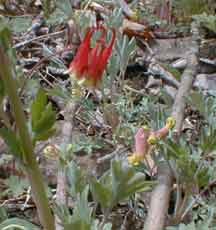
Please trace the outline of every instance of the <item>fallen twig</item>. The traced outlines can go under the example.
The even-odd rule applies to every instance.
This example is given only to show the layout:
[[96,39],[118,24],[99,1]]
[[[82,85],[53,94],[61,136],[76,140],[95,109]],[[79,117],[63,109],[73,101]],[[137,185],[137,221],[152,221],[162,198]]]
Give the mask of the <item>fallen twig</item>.
[[163,80],[169,85],[174,86],[172,87],[178,88],[180,84],[170,72],[168,71],[158,63],[156,62],[152,62],[149,66],[149,67],[148,71],[155,76],[159,75],[159,77]]
[[13,48],[18,49],[32,42],[42,40],[46,38],[52,37],[60,34],[64,34],[66,31],[65,29],[61,31],[59,31],[52,33],[47,34],[32,38],[33,39],[26,40],[21,42],[14,45]]

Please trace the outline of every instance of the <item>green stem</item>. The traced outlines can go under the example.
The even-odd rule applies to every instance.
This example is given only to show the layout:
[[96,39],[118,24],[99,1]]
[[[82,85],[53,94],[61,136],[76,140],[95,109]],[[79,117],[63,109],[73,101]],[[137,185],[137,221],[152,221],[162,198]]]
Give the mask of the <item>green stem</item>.
[[103,219],[99,227],[100,230],[103,230],[105,225],[107,222],[110,212],[110,208],[108,208],[103,212],[104,216]]
[[175,216],[178,222],[178,224],[181,220],[182,215],[184,212],[187,206],[187,204],[189,197],[190,193],[188,189],[187,191],[186,189],[184,197],[178,210],[178,211]]
[[46,18],[47,19],[48,19],[51,13],[51,8],[50,10],[51,6],[51,0],[43,0],[42,3],[44,14]]
[[176,216],[179,211],[182,201],[182,189],[179,181],[178,180],[177,178],[177,196],[175,206],[175,214]]
[[42,175],[39,169],[34,152],[34,149],[30,135],[27,128],[27,124],[24,112],[22,108],[23,107],[17,93],[17,88],[15,79],[13,75],[13,69],[8,58],[5,53],[3,47],[0,46],[0,74],[1,78],[4,82],[5,88],[10,100],[12,109],[14,114],[14,117],[18,131],[24,155],[24,162],[28,178],[32,187],[33,197],[36,204],[39,217],[40,221],[43,226],[45,230],[54,230],[54,219],[50,209],[48,199],[45,190],[43,182]]

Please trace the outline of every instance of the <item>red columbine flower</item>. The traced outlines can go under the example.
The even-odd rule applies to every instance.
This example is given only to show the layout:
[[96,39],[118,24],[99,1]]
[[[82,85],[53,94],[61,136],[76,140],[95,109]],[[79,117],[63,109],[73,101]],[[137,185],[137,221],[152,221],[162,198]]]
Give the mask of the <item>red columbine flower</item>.
[[74,57],[72,62],[70,64],[69,69],[69,73],[70,73],[76,77],[78,79],[82,78],[83,75],[86,71],[88,67],[88,55],[91,49],[90,47],[90,43],[92,35],[94,31],[93,29],[88,29],[88,30],[80,46],[79,47],[75,57]]
[[107,31],[105,30],[103,31],[101,36],[96,42],[95,46],[91,51],[89,57],[89,62],[87,74],[87,78],[89,81],[90,79],[93,86],[94,86],[98,85],[96,84],[101,81],[103,74],[109,58],[112,52],[112,48],[114,44],[116,34],[114,29],[112,29],[112,36],[111,40],[107,46],[105,44],[105,36]]
[[[84,83],[86,85],[96,87],[101,80],[106,66],[109,58],[112,52],[112,48],[115,40],[116,34],[114,29],[112,29],[112,37],[108,45],[106,44],[105,39],[108,30],[104,27],[99,27],[97,28],[93,28],[88,30],[83,41],[78,49],[77,53],[69,67],[69,71],[76,79],[80,80],[80,83]],[[97,40],[93,48],[90,47],[91,37],[95,31],[101,31],[101,35]]]

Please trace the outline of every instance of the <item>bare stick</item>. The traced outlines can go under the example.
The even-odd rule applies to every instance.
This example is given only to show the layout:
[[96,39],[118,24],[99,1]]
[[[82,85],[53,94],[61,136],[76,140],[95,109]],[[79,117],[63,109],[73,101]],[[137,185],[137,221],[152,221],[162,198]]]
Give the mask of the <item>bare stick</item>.
[[[65,120],[62,129],[62,143],[65,145],[71,144],[73,136],[74,118],[75,114],[79,104],[77,103],[79,102],[71,102],[70,100],[66,106],[64,113]],[[62,167],[60,166],[58,171],[57,178],[56,200],[56,204],[59,205],[66,205],[67,203],[67,194],[66,185],[67,187],[66,178],[65,168],[63,165]],[[63,230],[63,228],[57,215],[55,217],[55,229],[58,230]]]
[[[168,164],[163,162],[163,163],[159,165],[158,176],[158,183],[152,193],[148,215],[146,221],[144,228],[146,230],[163,230],[165,225],[168,210],[168,206],[170,198],[170,192],[172,188],[172,183],[174,176]],[[185,102],[185,98],[188,96],[192,83],[197,71],[198,61],[197,55],[199,50],[198,43],[198,34],[196,29],[195,24],[192,23],[193,36],[192,39],[192,44],[188,54],[187,55],[187,66],[183,74],[181,79],[181,83],[176,96],[175,101],[173,106],[172,115],[176,120],[175,133],[178,135],[175,135],[177,141],[178,138],[181,131],[182,123],[184,118]]]
[[170,193],[173,179],[172,173],[170,169],[167,165],[168,164],[164,162],[159,165],[158,170],[158,183],[152,193],[151,198],[150,207],[149,209],[147,218],[144,229],[147,230],[162,230],[164,229],[165,221],[169,204]]

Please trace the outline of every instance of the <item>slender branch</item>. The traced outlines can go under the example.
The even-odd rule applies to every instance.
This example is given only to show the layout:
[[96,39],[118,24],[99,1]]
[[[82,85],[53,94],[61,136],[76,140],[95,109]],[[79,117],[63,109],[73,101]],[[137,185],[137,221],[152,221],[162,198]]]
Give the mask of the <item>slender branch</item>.
[[[150,207],[146,221],[144,229],[147,230],[163,230],[165,225],[168,210],[168,206],[170,198],[170,193],[174,176],[168,164],[159,165],[158,176],[158,183],[152,193],[150,204]],[[181,78],[181,83],[176,96],[173,107],[172,113],[172,117],[174,117],[176,121],[175,130],[175,136],[176,141],[177,141],[181,132],[182,125],[184,117],[185,103],[186,98],[188,95],[194,78],[197,72],[199,47],[198,44],[198,32],[196,28],[195,24],[192,23],[192,33],[193,31],[192,43],[188,54],[187,55],[187,67],[184,72]]]
[[172,173],[166,162],[164,162],[159,165],[158,170],[158,184],[153,191],[151,197],[150,207],[148,213],[144,228],[146,230],[163,230],[164,228],[167,212],[169,205],[169,200],[171,189],[173,178]]
[[26,40],[21,42],[14,45],[13,48],[18,49],[32,42],[42,40],[46,38],[51,38],[49,37],[54,36],[65,33],[66,30],[61,30],[63,31],[59,31],[47,34],[32,38],[33,39]]
[[176,200],[175,207],[174,215],[176,216],[179,211],[182,201],[182,189],[178,180],[177,181],[177,195],[175,196],[177,196]]
[[186,207],[187,207],[187,203],[189,198],[190,192],[188,191],[186,191],[184,197],[182,201],[181,206],[178,211],[177,214],[177,216],[181,217]]
[[14,115],[15,120],[24,154],[24,161],[26,172],[32,188],[33,196],[36,204],[39,217],[40,221],[43,226],[45,230],[54,230],[54,220],[50,210],[48,200],[43,183],[42,175],[40,171],[34,154],[34,150],[31,138],[27,128],[27,123],[25,117],[24,111],[22,109],[22,105],[17,93],[17,88],[15,79],[13,71],[9,60],[5,53],[3,48],[0,45],[0,72],[1,80],[3,80],[6,91],[10,99],[11,105]]
[[[65,120],[62,129],[62,143],[65,145],[72,143],[73,134],[74,122],[74,118],[79,105],[79,101],[69,101],[65,108],[64,113]],[[57,176],[57,180],[56,199],[56,204],[59,205],[67,205],[67,182],[66,178],[65,165],[59,167]],[[63,230],[63,228],[57,215],[55,217],[55,229],[58,230]]]

